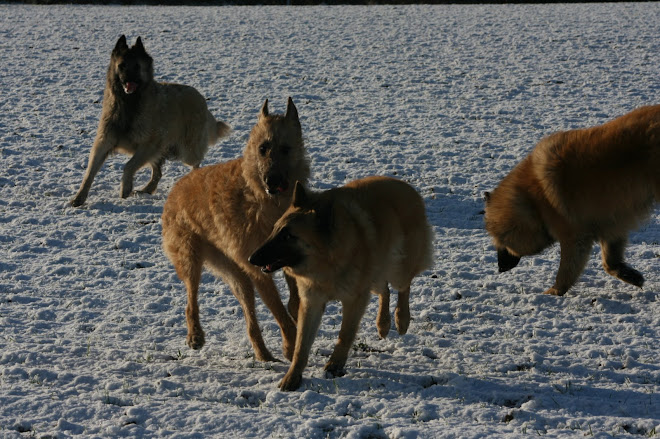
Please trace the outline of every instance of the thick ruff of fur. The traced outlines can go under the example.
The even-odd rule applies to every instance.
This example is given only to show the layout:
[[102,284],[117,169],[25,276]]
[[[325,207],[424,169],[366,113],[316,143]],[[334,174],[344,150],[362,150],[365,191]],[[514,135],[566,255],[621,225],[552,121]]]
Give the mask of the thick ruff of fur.
[[[268,237],[275,223],[289,205],[293,192],[293,181],[307,182],[309,174],[309,164],[305,152],[297,110],[289,97],[286,115],[269,115],[267,100],[264,104],[257,123],[252,130],[243,157],[229,162],[196,169],[175,184],[165,204],[162,215],[163,247],[174,266],[179,277],[185,284],[188,296],[186,315],[188,329],[187,344],[194,349],[199,349],[206,343],[200,321],[197,295],[203,265],[209,267],[227,284],[240,303],[247,323],[248,334],[258,360],[275,361],[265,345],[256,318],[254,288],[272,312],[282,331],[284,355],[291,360],[293,353],[296,329],[294,320],[284,307],[272,278],[248,262],[248,257]],[[292,283],[290,308],[294,318],[297,313],[297,293]]]
[[149,165],[152,171],[151,179],[140,192],[153,193],[161,177],[161,167],[165,160],[179,160],[194,168],[200,165],[208,148],[231,131],[227,124],[216,120],[208,110],[205,98],[195,89],[186,85],[156,83],[153,78],[153,60],[146,52],[139,36],[135,45],[128,48],[125,36],[121,36],[112,52],[104,93],[103,106],[96,137],[90,153],[87,169],[78,192],[70,204],[80,206],[85,202],[93,180],[109,154],[119,152],[132,156],[124,168],[120,191],[121,198],[128,197],[133,191],[133,175],[142,167]]
[[500,272],[514,267],[522,256],[537,254],[558,240],[561,247],[561,260],[555,283],[546,293],[556,295],[564,295],[577,280],[587,262],[593,243],[597,241],[601,244],[603,266],[607,273],[641,288],[644,281],[643,275],[623,262],[628,233],[647,219],[654,205],[660,198],[660,106],[650,106],[638,109],[603,125],[590,128],[556,133],[541,140],[534,150],[509,174],[491,194],[486,194],[485,223],[497,249]]
[[370,297],[370,292],[380,296],[380,305],[377,323],[380,336],[385,338],[390,328],[389,301],[389,284],[399,292],[394,322],[402,335],[407,331],[410,318],[408,302],[412,278],[432,265],[432,231],[427,221],[423,199],[411,186],[399,180],[383,177],[371,177],[351,182],[343,187],[319,193],[307,193],[301,185],[297,185],[292,205],[277,223],[268,241],[250,257],[251,262],[269,272],[284,266],[284,272],[295,279],[300,295],[297,335],[292,365],[280,384],[281,390],[294,390],[299,387],[313,341],[316,335],[326,303],[331,300],[342,301],[342,323],[337,344],[325,368],[332,375],[341,375],[349,352]]

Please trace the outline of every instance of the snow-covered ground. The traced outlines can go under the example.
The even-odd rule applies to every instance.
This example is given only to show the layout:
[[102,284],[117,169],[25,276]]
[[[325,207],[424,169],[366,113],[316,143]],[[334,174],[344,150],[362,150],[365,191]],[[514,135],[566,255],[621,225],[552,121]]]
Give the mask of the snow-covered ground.
[[[657,209],[648,224],[631,235],[627,257],[647,278],[641,291],[602,272],[597,246],[581,279],[564,298],[540,294],[553,283],[558,263],[558,247],[524,260],[513,271],[498,275],[494,250],[483,228],[482,192],[493,188],[542,136],[558,130],[596,125],[643,105],[660,103],[660,3],[366,7],[125,7],[0,5],[0,228],[0,437],[231,437],[380,438],[451,437],[647,437],[660,436],[660,216]],[[341,306],[329,304],[299,391],[285,394],[276,388],[289,363],[255,363],[240,307],[225,285],[207,273],[203,279],[200,304],[208,344],[199,352],[185,346],[185,289],[161,250],[160,211],[171,187],[188,169],[178,163],[168,163],[156,195],[119,199],[118,186],[126,156],[112,156],[96,178],[85,207],[72,209],[67,204],[79,186],[97,125],[109,55],[121,33],[132,42],[140,35],[154,59],[157,79],[193,85],[207,97],[213,114],[234,126],[234,135],[209,151],[205,165],[238,157],[264,98],[270,98],[272,111],[283,112],[288,95],[296,101],[313,166],[312,187],[320,190],[371,174],[393,175],[413,183],[423,195],[435,233],[436,266],[415,280],[411,300],[412,323],[408,335],[379,340],[375,327],[376,299],[370,305],[343,378],[326,379],[322,368],[337,338]],[[258,314],[268,347],[282,359],[278,326],[260,301]],[[146,170],[139,173],[139,185],[149,178]],[[276,275],[286,301],[282,275]]]

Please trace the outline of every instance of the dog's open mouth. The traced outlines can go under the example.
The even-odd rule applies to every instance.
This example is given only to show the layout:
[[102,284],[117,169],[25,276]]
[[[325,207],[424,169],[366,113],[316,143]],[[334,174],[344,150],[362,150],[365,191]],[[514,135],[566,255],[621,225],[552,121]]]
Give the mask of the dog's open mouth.
[[138,88],[138,84],[134,82],[127,82],[123,84],[123,87],[126,94],[130,94],[134,93],[137,89]]
[[261,271],[264,273],[271,273],[276,271],[280,269],[285,265],[283,261],[279,260],[265,265],[261,267]]
[[275,195],[283,193],[287,191],[289,187],[288,181],[285,180],[281,182],[280,181],[278,185],[268,186],[268,187],[267,193],[271,195]]

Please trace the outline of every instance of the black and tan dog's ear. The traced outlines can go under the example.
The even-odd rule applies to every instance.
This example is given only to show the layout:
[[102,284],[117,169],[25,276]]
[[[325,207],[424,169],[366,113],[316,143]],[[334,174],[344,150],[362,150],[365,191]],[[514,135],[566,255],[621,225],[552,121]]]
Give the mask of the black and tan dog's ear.
[[285,118],[296,123],[299,123],[299,118],[297,109],[295,106],[291,97],[288,98],[286,113],[285,114]]
[[484,201],[487,205],[489,203],[491,196],[490,192],[486,191],[485,193],[484,191]]
[[259,115],[259,119],[267,117],[269,114],[268,103],[268,99],[266,99],[263,104],[260,111]]
[[146,51],[141,40],[141,36],[140,38],[139,35],[134,46],[132,47],[135,49],[142,52],[146,52]]
[[113,53],[120,53],[128,50],[128,46],[127,44],[125,35],[121,35],[116,44],[115,48],[113,49]]
[[303,184],[299,181],[296,181],[293,194],[292,203],[292,207],[301,207],[305,206],[308,202],[308,196]]
[[333,232],[335,221],[334,203],[330,198],[316,208],[316,215],[318,228],[320,233],[328,238],[329,242],[332,242],[333,238]]

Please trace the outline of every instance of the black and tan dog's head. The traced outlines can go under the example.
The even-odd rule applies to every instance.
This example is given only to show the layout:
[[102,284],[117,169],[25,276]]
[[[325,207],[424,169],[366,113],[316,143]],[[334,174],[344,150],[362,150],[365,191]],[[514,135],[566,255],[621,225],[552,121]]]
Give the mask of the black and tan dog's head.
[[309,162],[306,155],[298,113],[292,99],[289,98],[285,115],[269,114],[268,99],[264,102],[258,117],[258,121],[252,129],[244,153],[243,172],[246,179],[253,189],[273,197],[284,195],[290,198],[292,194],[295,181],[306,182],[309,176]]
[[554,240],[548,232],[534,203],[525,192],[503,183],[494,192],[485,192],[485,228],[491,236],[497,251],[499,272],[506,272],[517,266],[522,256],[537,254],[552,244]]
[[309,193],[300,182],[296,182],[292,203],[284,214],[275,225],[272,233],[265,243],[253,253],[248,262],[260,267],[263,272],[269,273],[284,267],[290,267],[294,273],[302,273],[313,268],[318,264],[323,264],[328,255],[333,232],[333,214],[332,201],[319,194]]
[[147,84],[153,80],[153,59],[146,51],[139,36],[137,39],[135,45],[129,48],[126,41],[126,37],[122,35],[117,42],[111,54],[111,61],[108,70],[108,81],[114,89],[115,93],[119,94],[123,93],[129,95],[140,92]]

